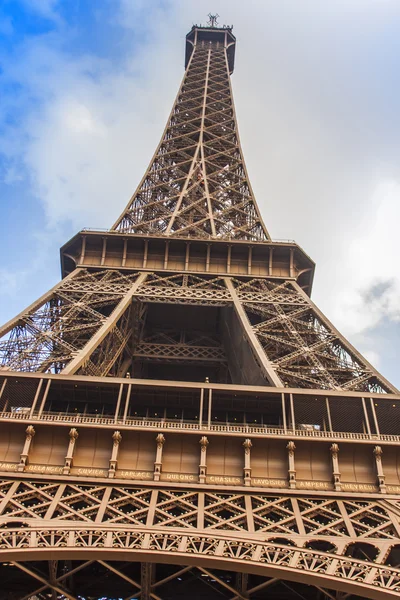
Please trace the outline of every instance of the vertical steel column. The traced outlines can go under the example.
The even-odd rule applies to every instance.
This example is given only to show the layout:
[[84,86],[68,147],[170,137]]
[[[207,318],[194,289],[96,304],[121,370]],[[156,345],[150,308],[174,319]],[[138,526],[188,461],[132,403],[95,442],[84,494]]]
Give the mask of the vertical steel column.
[[292,426],[292,430],[294,433],[296,429],[295,416],[294,406],[293,395],[292,393],[289,394],[290,402],[290,407]]
[[329,431],[331,432],[333,431],[332,424],[330,409],[329,399],[327,396],[325,399],[327,414],[328,419]]
[[366,408],[365,399],[363,398],[361,398],[362,406],[364,414],[365,421],[367,429],[368,434],[371,436],[371,431],[369,419]]
[[120,384],[118,397],[116,407],[114,418],[114,423],[117,423],[119,415],[120,408],[123,391],[124,384]]
[[47,383],[39,409],[38,416],[41,417],[46,403],[47,398],[50,388],[52,380],[50,378],[47,382]]
[[44,379],[40,379],[34,398],[31,408],[29,416],[31,419],[32,417],[38,401],[39,396],[43,383]]
[[208,428],[209,430],[211,426],[212,408],[212,390],[211,387],[208,391]]
[[199,427],[201,430],[203,421],[204,399],[204,389],[203,387],[200,391],[200,396],[199,415]]
[[132,388],[132,384],[128,384],[128,389],[125,402],[125,406],[123,416],[123,423],[127,422],[126,421],[127,416],[130,404],[130,400]]
[[284,433],[288,432],[287,431],[287,427],[286,410],[285,394],[283,393],[281,393],[281,401],[282,411],[283,425]]
[[376,432],[380,437],[380,431],[377,417],[374,404],[373,398],[370,397],[369,399],[374,422]]

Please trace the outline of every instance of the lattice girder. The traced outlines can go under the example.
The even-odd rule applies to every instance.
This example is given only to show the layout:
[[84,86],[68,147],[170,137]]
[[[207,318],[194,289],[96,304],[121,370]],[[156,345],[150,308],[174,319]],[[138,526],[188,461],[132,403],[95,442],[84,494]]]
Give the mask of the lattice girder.
[[[60,372],[88,343],[105,324],[117,305],[126,295],[137,278],[137,274],[126,275],[117,271],[105,270],[94,272],[87,270],[76,270],[72,277],[60,282],[58,286],[44,298],[43,303],[18,318],[6,337],[0,343],[0,365],[14,370],[52,372]],[[118,356],[118,351],[113,361],[95,374],[107,374]],[[118,327],[114,337],[120,334]],[[127,328],[125,324],[125,336]]]
[[131,360],[138,358],[161,361],[192,360],[200,362],[226,362],[221,340],[215,346],[212,342],[207,350],[203,344],[165,344],[138,336],[138,329],[143,330],[146,316],[137,312],[137,307],[153,303],[225,307],[236,303],[230,284],[244,312],[244,318],[240,317],[241,325],[247,333],[255,355],[263,362],[262,353],[277,379],[268,378],[269,382],[281,386],[377,392],[396,391],[344,338],[315,307],[293,280],[277,281],[273,279],[229,278],[181,273],[166,274],[146,273],[126,275],[122,271],[106,269],[93,272],[81,269],[62,282],[42,304],[16,320],[6,339],[0,342],[0,360],[4,366],[13,370],[43,371],[87,374],[97,376],[124,375]]
[[222,43],[196,45],[161,141],[142,181],[114,229],[129,233],[155,233],[164,235],[252,240],[268,240],[269,236],[263,224],[249,184],[240,146],[229,78],[229,70],[226,49]]
[[253,331],[282,381],[290,387],[317,387],[321,389],[342,389],[364,391],[395,391],[394,387],[389,384],[356,352],[339,332],[333,328],[320,312],[316,312],[314,305],[295,283],[289,280],[278,284],[272,281],[258,280],[250,280],[245,283],[237,279],[233,279],[235,288],[245,310]]

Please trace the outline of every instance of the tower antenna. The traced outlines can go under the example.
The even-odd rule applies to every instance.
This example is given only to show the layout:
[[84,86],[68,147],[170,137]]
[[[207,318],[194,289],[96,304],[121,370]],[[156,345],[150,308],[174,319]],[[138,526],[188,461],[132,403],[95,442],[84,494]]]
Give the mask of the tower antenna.
[[213,28],[218,26],[218,21],[216,20],[220,17],[219,16],[218,14],[213,15],[210,13],[208,14],[209,20],[207,24],[208,26]]

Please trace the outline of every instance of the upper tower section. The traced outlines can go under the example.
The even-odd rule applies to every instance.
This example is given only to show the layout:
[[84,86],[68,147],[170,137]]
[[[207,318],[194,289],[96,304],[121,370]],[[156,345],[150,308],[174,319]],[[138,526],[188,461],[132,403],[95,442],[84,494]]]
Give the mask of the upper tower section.
[[210,15],[210,23],[206,26],[200,26],[194,25],[186,37],[185,69],[186,69],[194,49],[197,44],[210,44],[217,47],[220,45],[226,49],[229,71],[232,75],[234,68],[234,64],[236,44],[236,39],[232,32],[232,27],[225,26],[221,28],[216,26],[214,21],[212,20],[217,18]]
[[231,27],[216,27],[216,17],[210,15],[210,23],[206,26],[193,26],[186,38],[185,73],[161,140],[142,180],[123,213],[112,228],[123,233],[186,238],[219,239],[262,242],[270,239],[256,203],[245,165],[238,132],[230,79],[233,70],[236,41]]

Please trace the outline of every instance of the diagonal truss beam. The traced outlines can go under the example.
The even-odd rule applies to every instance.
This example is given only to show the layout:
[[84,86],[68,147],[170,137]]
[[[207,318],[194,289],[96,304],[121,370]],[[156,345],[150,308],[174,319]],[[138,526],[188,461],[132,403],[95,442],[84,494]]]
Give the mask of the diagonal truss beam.
[[21,570],[28,574],[42,583],[46,585],[46,587],[50,588],[69,600],[78,600],[78,598],[63,588],[60,587],[56,582],[52,583],[47,580],[39,574],[34,571],[26,566],[27,565],[22,563],[16,562],[12,563]]
[[250,325],[246,314],[230,278],[225,278],[226,286],[230,292],[236,313],[241,323],[244,334],[250,344],[255,357],[265,376],[272,385],[278,387],[284,387],[282,380],[278,377],[272,364],[269,360]]
[[399,393],[399,390],[394,386],[374,368],[356,348],[352,346],[327,318],[307,295],[297,282],[293,281],[292,284],[300,296],[307,300],[314,312],[329,328],[335,334],[342,344],[349,352],[352,355],[363,365],[367,367],[370,372],[376,377],[378,381],[382,383],[384,387],[388,388],[388,391],[395,393]]
[[30,305],[24,309],[17,315],[11,319],[6,323],[0,327],[0,339],[8,333],[22,321],[25,316],[33,313],[40,308],[40,307],[53,298],[59,287],[65,284],[66,282],[79,275],[79,273],[83,271],[83,269],[79,268],[73,271],[61,281],[59,282]]
[[222,586],[227,589],[231,592],[236,594],[236,597],[240,599],[241,600],[247,600],[247,595],[243,595],[242,593],[232,586],[210,571],[202,567],[198,567],[198,570],[207,575],[212,579],[214,579]]
[[139,286],[143,284],[147,276],[147,273],[141,273],[135,282],[97,332],[89,341],[78,353],[70,363],[63,369],[62,374],[74,374],[87,362],[94,351],[101,343],[115,326],[117,322],[128,308],[132,302],[132,299]]
[[227,52],[229,44],[226,37],[225,43],[214,43],[194,42],[194,48],[160,143],[140,184],[112,229],[131,233],[171,235],[190,238],[208,237],[226,239],[268,240],[269,236],[254,198],[244,161],[238,132],[230,79],[230,69]]

